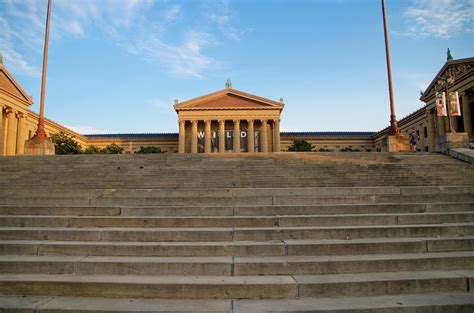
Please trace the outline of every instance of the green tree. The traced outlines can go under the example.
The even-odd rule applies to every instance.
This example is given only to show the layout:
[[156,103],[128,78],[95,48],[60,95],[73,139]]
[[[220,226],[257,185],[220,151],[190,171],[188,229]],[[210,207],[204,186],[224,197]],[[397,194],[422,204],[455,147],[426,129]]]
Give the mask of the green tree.
[[95,146],[92,145],[88,147],[83,151],[83,153],[88,154],[97,154],[101,152],[100,148],[99,148]]
[[294,140],[293,144],[288,149],[289,151],[302,152],[312,152],[315,147],[315,146],[305,140]]
[[147,146],[142,146],[138,149],[140,150],[135,151],[135,153],[140,154],[158,153],[163,153],[159,147]]
[[56,134],[52,134],[50,137],[55,146],[55,153],[59,155],[70,154],[78,154],[82,153],[82,148],[80,144],[76,141],[75,141],[73,136],[70,136],[64,133],[65,132],[61,132]]
[[121,147],[114,143],[112,143],[100,151],[100,153],[109,154],[121,154],[123,151],[125,149]]

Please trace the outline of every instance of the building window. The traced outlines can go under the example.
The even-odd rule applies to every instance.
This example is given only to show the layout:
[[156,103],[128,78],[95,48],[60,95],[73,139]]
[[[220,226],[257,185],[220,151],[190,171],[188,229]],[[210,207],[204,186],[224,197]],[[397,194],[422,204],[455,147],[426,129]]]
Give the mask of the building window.
[[424,138],[427,138],[428,136],[428,134],[427,127],[424,127]]

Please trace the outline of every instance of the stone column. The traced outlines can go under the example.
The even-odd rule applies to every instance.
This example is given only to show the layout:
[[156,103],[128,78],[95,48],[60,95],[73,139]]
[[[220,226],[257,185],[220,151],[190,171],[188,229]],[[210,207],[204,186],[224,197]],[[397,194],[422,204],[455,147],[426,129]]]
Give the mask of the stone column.
[[185,123],[187,123],[183,120],[180,120],[179,123],[179,142],[178,153],[182,154],[185,153],[185,131]]
[[280,121],[281,120],[278,119],[274,120],[274,126],[273,138],[274,149],[273,147],[274,152],[280,152]]
[[210,120],[206,120],[205,123],[205,153],[211,153],[212,148],[211,145],[211,122]]
[[465,92],[462,96],[463,117],[464,128],[466,133],[468,133],[469,137],[473,137],[473,132],[471,116],[471,111],[469,99],[469,95]]
[[268,146],[267,127],[267,120],[261,120],[262,125],[261,126],[261,132],[260,130],[261,136],[261,149],[264,153],[268,152]]
[[254,121],[252,120],[247,120],[248,124],[247,131],[247,141],[248,145],[247,149],[249,153],[254,153],[255,151],[255,144],[254,125]]
[[191,153],[198,153],[198,144],[197,131],[198,121],[192,121],[192,132],[191,137],[192,135],[191,142]]
[[5,107],[5,106],[0,104],[0,155],[4,155],[5,150],[5,144],[4,146],[5,140],[5,129],[3,126],[4,121],[3,118],[3,111]]
[[219,153],[225,153],[225,120],[219,120]]
[[427,124],[428,132],[428,145],[430,153],[435,151],[436,140],[435,121],[435,116],[436,112],[428,111],[427,110],[428,120],[428,126]]
[[440,137],[444,136],[446,132],[445,121],[446,118],[444,117],[440,117],[438,116],[438,134]]
[[240,120],[234,120],[234,132],[233,145],[234,153],[240,153]]
[[6,149],[6,155],[15,155],[16,149],[16,131],[17,133],[16,124],[16,113],[13,109],[9,108],[6,110],[7,116],[7,120],[8,126],[7,124]]
[[18,131],[17,146],[16,153],[19,154],[24,154],[25,150],[26,134],[26,118],[25,114],[21,113],[18,113]]

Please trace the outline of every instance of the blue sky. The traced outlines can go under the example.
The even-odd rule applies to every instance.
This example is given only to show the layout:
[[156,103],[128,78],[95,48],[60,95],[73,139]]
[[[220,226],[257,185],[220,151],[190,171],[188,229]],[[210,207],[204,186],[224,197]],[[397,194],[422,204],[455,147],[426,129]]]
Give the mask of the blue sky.
[[[380,0],[233,0],[183,1],[161,0],[53,0],[45,112],[47,117],[82,133],[96,133],[177,132],[177,116],[172,107],[173,99],[185,100],[224,88],[227,77],[232,80],[234,88],[276,100],[283,98],[286,104],[281,123],[282,131],[376,131],[388,126],[389,108]],[[389,20],[396,112],[399,119],[422,106],[418,96],[446,61],[446,48],[450,48],[455,58],[474,57],[474,2],[470,0],[386,0]],[[4,64],[14,77],[35,100],[33,111],[39,111],[39,101],[46,0],[0,0],[0,49],[4,57]]]

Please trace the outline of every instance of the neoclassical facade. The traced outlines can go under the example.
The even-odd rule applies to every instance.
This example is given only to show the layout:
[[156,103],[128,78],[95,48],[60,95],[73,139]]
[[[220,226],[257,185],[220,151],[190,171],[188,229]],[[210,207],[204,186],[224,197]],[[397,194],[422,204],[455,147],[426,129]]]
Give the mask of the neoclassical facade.
[[[92,145],[102,148],[114,142],[124,148],[124,153],[133,153],[143,146],[155,146],[168,153],[246,153],[285,152],[295,139],[305,140],[314,145],[316,151],[329,151],[333,152],[350,151],[372,152],[380,151],[389,129],[384,129],[378,132],[280,132],[280,120],[284,104],[282,100],[275,101],[233,89],[229,81],[225,89],[186,101],[173,103],[178,116],[179,133],[147,134],[116,134],[82,135],[48,119],[44,120],[48,134],[63,132],[71,136],[84,147]],[[419,134],[418,150],[445,153],[450,148],[469,145],[469,141],[474,141],[472,121],[474,117],[474,58],[448,60],[434,78],[420,99],[425,102],[424,106],[398,121],[402,133],[408,134],[414,129]],[[29,109],[33,101],[0,62],[0,155],[15,155],[24,153],[25,142],[34,135],[38,121],[38,115]],[[435,98],[436,93],[443,91],[447,93],[454,90],[459,96],[461,115],[450,119],[437,116]]]
[[[1,62],[0,64],[0,155],[13,155],[24,154],[25,148],[25,142],[34,135],[38,121],[39,116],[28,108],[34,103],[32,99],[13,78]],[[78,142],[83,145],[87,145],[87,138],[70,130],[63,126],[50,120],[46,119],[45,124],[46,131],[49,133],[57,133],[61,131],[75,137]]]
[[180,103],[176,102],[174,107],[178,115],[179,128],[178,147],[178,153],[214,153],[237,152],[280,152],[280,116],[284,106],[283,102],[278,102],[232,89],[229,82],[226,89],[222,90]]

